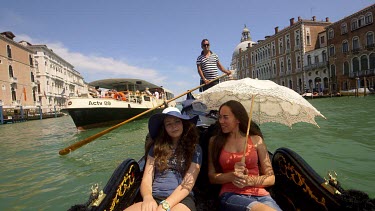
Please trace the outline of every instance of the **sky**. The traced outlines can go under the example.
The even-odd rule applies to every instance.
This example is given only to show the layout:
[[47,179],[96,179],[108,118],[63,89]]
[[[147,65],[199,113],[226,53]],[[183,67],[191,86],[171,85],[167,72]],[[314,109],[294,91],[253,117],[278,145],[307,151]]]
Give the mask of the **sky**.
[[264,0],[260,1],[250,0],[218,0],[212,1],[182,0],[102,0],[66,0],[62,1],[38,0],[31,1],[13,0],[2,4],[0,8],[0,32],[11,31],[16,36],[15,41],[24,40],[36,45],[41,44],[46,45],[62,58],[74,66],[76,71],[80,72],[86,82],[110,78],[132,78],[143,79],[171,90],[176,96],[199,86],[199,77],[196,66],[196,60],[202,49],[200,45],[201,40],[205,38],[210,40],[211,50],[219,55],[220,60],[224,67],[229,68],[233,51],[240,42],[242,30],[245,24],[250,31],[252,41],[262,40],[265,36],[274,34],[274,28],[279,25],[279,30],[288,27],[290,18],[310,19],[315,15],[317,20],[324,20],[328,16],[331,22],[335,22],[360,10],[375,3],[375,0]]

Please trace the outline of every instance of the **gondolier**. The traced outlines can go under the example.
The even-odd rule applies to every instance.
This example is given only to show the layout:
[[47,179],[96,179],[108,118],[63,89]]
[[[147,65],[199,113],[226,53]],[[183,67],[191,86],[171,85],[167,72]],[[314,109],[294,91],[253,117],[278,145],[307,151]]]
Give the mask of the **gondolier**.
[[229,76],[232,72],[224,68],[222,64],[220,63],[218,55],[214,53],[210,50],[210,44],[208,40],[209,39],[203,39],[201,43],[201,48],[203,49],[201,53],[198,57],[196,63],[198,72],[201,78],[200,80],[200,84],[206,84],[205,86],[201,87],[199,91],[203,92],[204,91],[209,88],[219,83],[219,81],[214,81],[210,83],[211,80],[216,78],[217,76],[218,78],[218,69],[225,73]]

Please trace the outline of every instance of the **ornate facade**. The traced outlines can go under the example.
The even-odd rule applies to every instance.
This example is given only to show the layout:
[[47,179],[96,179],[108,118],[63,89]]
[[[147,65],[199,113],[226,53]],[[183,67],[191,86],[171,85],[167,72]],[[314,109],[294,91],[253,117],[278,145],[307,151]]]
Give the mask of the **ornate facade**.
[[327,45],[328,49],[330,73],[332,81],[332,88],[334,91],[349,90],[359,88],[375,88],[375,27],[374,23],[375,5],[374,4],[342,19],[325,28],[326,29],[328,41]]
[[[331,24],[328,18],[324,21],[317,21],[314,15],[311,20],[304,20],[299,17],[295,23],[294,18],[290,18],[290,25],[279,31],[279,27],[275,27],[275,33],[271,36],[265,36],[265,40],[259,40],[255,43],[248,43],[246,49],[240,49],[236,55],[234,52],[232,59],[232,68],[237,69],[237,78],[242,78],[247,77],[271,80],[281,85],[286,86],[302,94],[310,86],[309,81],[315,81],[306,75],[305,66],[309,66],[307,62],[307,52],[315,51],[326,47],[319,45],[318,39],[320,34],[325,31],[325,27]],[[318,63],[324,63],[322,56]],[[315,82],[312,88],[318,88]],[[318,73],[320,77],[325,76]]]
[[33,45],[25,41],[18,42],[14,41],[15,35],[11,32],[3,32],[0,36],[0,104],[2,108],[4,119],[16,115],[26,116],[30,114],[53,112],[58,111],[66,105],[66,100],[70,97],[84,94],[88,94],[88,88],[80,73],[75,70],[73,65],[66,61],[50,49],[45,45]]

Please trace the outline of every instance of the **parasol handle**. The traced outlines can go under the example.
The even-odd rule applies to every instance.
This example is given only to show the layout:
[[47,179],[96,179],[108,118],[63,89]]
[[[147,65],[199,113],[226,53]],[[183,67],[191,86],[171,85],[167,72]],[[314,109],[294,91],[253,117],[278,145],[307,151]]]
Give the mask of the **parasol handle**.
[[[165,104],[175,100],[189,93],[206,85],[207,84],[203,84],[199,86],[198,86],[179,95],[178,96],[168,100],[161,104],[147,110],[137,115],[118,124],[111,127],[91,136],[73,144],[59,151],[60,156],[61,155],[65,155],[70,153],[70,152],[75,150],[91,142],[109,132],[133,120],[156,109],[164,105]],[[209,82],[210,83],[219,79],[225,76],[227,76],[227,74],[223,74],[223,75],[217,77]]]
[[244,142],[244,148],[243,155],[241,159],[241,162],[245,164],[245,160],[247,148],[247,144],[250,128],[252,118],[253,110],[254,101],[255,95],[252,95],[252,97],[250,111],[248,125],[247,129],[246,138]]

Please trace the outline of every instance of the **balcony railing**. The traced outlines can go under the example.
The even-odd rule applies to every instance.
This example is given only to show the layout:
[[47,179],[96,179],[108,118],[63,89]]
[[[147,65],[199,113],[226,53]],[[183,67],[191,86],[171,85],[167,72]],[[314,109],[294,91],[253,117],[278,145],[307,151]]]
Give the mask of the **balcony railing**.
[[308,71],[309,70],[317,69],[318,68],[327,67],[328,62],[321,62],[317,63],[305,66],[304,69]]
[[360,52],[361,48],[359,47],[353,49],[350,51],[354,54],[358,54]]
[[10,80],[11,84],[18,83],[18,79],[15,77],[11,77]]
[[12,101],[12,106],[20,106],[21,104],[20,100],[15,100],[17,101]]
[[360,77],[369,76],[375,76],[375,69],[370,69],[366,70],[362,70],[357,72],[350,72],[349,75],[350,78]]
[[369,50],[373,50],[375,46],[375,43],[371,43],[373,44],[366,45],[366,49]]

